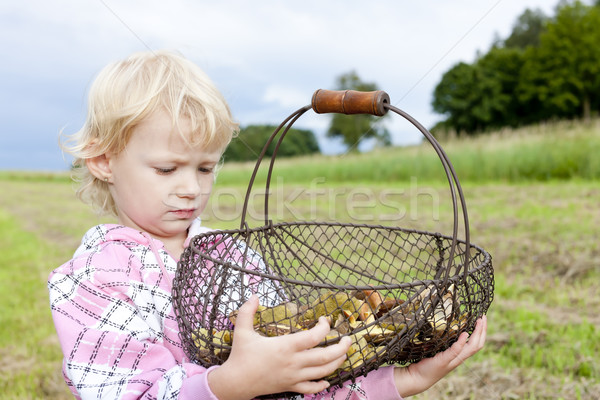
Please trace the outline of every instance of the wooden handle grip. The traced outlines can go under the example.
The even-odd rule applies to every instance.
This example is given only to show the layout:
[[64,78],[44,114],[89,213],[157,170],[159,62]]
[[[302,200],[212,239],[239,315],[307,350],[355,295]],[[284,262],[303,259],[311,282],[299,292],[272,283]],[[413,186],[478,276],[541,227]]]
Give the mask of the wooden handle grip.
[[336,91],[319,89],[313,93],[311,106],[316,113],[331,113],[354,114],[370,114],[378,116],[382,116],[387,113],[387,109],[383,106],[390,103],[389,95],[383,91],[362,92],[353,90]]

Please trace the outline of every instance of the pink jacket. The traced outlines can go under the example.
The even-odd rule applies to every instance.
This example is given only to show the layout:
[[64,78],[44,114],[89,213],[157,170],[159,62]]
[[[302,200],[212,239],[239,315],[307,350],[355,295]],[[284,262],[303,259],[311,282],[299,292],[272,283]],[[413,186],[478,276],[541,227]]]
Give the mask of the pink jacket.
[[[72,259],[51,273],[48,284],[52,314],[64,356],[63,373],[68,386],[78,399],[217,399],[209,388],[206,377],[209,370],[192,362],[185,356],[178,334],[178,327],[172,305],[171,286],[178,263],[166,250],[161,242],[144,233],[120,225],[97,225],[87,232]],[[338,390],[315,395],[306,395],[304,399],[325,399],[364,400],[401,399],[394,386],[392,367],[384,367]],[[204,230],[197,219],[192,225],[188,239]]]

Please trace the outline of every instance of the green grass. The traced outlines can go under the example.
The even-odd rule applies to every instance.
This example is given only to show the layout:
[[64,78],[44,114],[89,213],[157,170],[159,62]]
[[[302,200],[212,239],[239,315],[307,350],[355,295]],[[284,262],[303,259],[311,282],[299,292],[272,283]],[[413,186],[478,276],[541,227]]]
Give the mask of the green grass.
[[50,382],[56,381],[60,371],[61,354],[50,313],[48,297],[45,282],[50,269],[66,255],[61,250],[37,239],[34,234],[23,231],[16,220],[4,210],[0,208],[0,252],[3,256],[0,271],[0,324],[0,353],[3,361],[2,376],[0,380],[0,396],[4,398],[47,398],[65,392],[66,387],[59,388]]
[[71,178],[69,172],[49,172],[27,171],[17,171],[5,170],[0,172],[0,180],[5,181],[21,181],[44,182],[71,182]]
[[[465,139],[447,139],[440,141],[455,168],[461,181],[479,182],[498,181],[519,182],[561,180],[577,178],[586,179],[600,179],[600,129],[600,119],[587,124],[572,122],[564,122],[532,126],[514,130],[507,130]],[[278,176],[283,177],[286,184],[309,182],[316,178],[324,179],[328,184],[352,181],[357,182],[385,182],[408,181],[414,176],[423,181],[446,181],[446,176],[439,159],[429,142],[420,145],[402,148],[389,148],[379,149],[366,154],[353,153],[340,156],[310,156],[297,159],[277,159],[273,180]],[[254,163],[225,163],[219,177],[219,182],[227,186],[248,183]],[[269,160],[263,161],[257,188],[262,190]],[[297,168],[299,161],[303,164],[302,168]]]
[[[528,285],[517,285],[511,279],[509,284],[504,276],[500,275],[496,279],[496,299],[493,311],[498,317],[490,329],[491,336],[497,335],[498,342],[485,351],[504,368],[533,368],[542,370],[549,374],[575,379],[580,377],[597,379],[600,375],[600,365],[596,360],[600,352],[600,329],[597,319],[594,323],[587,319],[594,316],[576,312],[580,309],[589,310],[592,306],[597,313],[596,299],[578,298],[576,291],[590,295],[599,288],[595,285],[577,285],[577,290],[563,290],[559,281],[543,292],[543,286],[535,288]],[[590,279],[598,280],[597,275]]]
[[599,354],[600,346],[598,339],[600,333],[596,326],[586,321],[575,324],[566,324],[559,320],[545,314],[537,312],[532,304],[533,310],[522,308],[503,310],[499,312],[508,314],[498,321],[491,332],[508,332],[506,344],[498,348],[494,356],[501,367],[510,368],[533,368],[551,372],[555,375],[572,378],[582,377],[587,378],[597,378],[600,373],[595,357]]

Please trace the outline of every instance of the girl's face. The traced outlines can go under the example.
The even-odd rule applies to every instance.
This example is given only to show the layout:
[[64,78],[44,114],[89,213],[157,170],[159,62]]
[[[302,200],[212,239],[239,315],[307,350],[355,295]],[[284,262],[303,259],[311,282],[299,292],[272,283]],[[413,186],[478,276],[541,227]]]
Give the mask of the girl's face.
[[[117,155],[107,157],[111,169],[110,190],[118,212],[118,220],[122,224],[150,234],[154,237],[163,241],[170,251],[180,251],[187,236],[187,231],[193,219],[201,213],[207,204],[214,180],[214,170],[220,160],[221,150],[207,150],[200,146],[190,146],[172,126],[172,119],[164,110],[150,115],[134,128],[131,138],[123,151]],[[188,119],[179,120],[181,129],[186,138],[190,135]]]

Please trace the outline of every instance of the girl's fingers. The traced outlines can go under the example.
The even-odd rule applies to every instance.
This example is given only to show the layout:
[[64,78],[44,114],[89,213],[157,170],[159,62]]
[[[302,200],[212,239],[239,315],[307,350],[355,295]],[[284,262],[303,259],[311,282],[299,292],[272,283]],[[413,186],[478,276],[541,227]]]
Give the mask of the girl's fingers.
[[312,328],[308,330],[304,331],[297,332],[289,336],[294,338],[295,342],[295,350],[300,351],[309,349],[313,348],[322,342],[331,329],[329,324],[324,317],[320,317],[318,323]]
[[307,381],[301,382],[295,385],[293,391],[300,393],[307,394],[312,394],[320,392],[326,389],[330,386],[328,382],[324,380],[314,381]]
[[486,338],[487,326],[487,318],[484,314],[477,322],[475,329],[469,338],[467,344],[466,349],[470,352],[469,356],[474,354],[478,351],[482,349],[485,343]]
[[252,295],[239,309],[238,314],[236,318],[235,330],[238,331],[238,328],[249,329],[253,330],[254,313],[256,313],[258,306],[258,295]]
[[479,337],[479,341],[478,343],[480,348],[483,348],[484,345],[486,340],[487,328],[487,316],[483,315],[481,319],[481,333]]
[[316,347],[302,351],[298,355],[300,361],[304,367],[309,367],[325,365],[341,359],[342,361],[346,359],[346,354],[351,343],[351,339],[348,337],[344,337],[340,339],[339,343],[329,345],[325,347]]
[[333,373],[346,359],[346,355],[345,354],[326,363],[317,365],[309,366],[303,368],[298,371],[298,378],[299,382],[313,381],[318,380]]
[[469,336],[465,333],[462,334],[454,345],[449,349],[454,356],[453,364],[456,363],[459,365],[482,349],[485,343],[487,327],[487,320],[484,314],[484,316],[478,320],[475,328],[472,334]]
[[[306,331],[271,339],[298,340],[303,344],[293,343],[291,348],[300,348],[300,350],[289,352],[288,360],[294,367],[296,371],[294,374],[298,383],[318,380],[334,372],[347,358],[346,354],[351,343],[350,337],[342,337],[338,343],[329,345],[325,347],[316,347],[312,345],[314,339],[302,334],[309,332]],[[325,321],[327,328],[327,332],[329,332],[329,324]],[[322,340],[316,340],[318,344]],[[297,390],[302,393],[306,392]],[[308,348],[306,346],[313,346]]]
[[485,316],[477,321],[476,326],[473,332],[470,336],[465,332],[462,333],[454,344],[444,352],[440,353],[436,356],[441,363],[447,365],[451,371],[452,370],[479,351],[483,346],[485,342],[485,336],[487,328],[487,321]]

